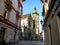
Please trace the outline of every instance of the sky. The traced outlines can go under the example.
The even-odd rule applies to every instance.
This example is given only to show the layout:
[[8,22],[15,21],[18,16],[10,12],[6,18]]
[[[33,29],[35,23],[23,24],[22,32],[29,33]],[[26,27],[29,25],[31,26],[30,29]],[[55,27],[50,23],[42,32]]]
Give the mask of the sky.
[[39,14],[39,29],[41,33],[42,27],[40,22],[43,18],[42,17],[42,2],[39,0],[25,0],[27,1],[23,2],[23,16],[25,14],[29,14],[33,12],[35,6],[37,10],[37,11]]

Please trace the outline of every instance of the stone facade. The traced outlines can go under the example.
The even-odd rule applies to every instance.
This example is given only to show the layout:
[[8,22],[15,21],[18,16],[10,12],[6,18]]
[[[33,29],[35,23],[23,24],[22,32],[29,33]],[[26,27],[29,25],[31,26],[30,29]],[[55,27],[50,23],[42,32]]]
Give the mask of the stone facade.
[[[49,0],[50,1],[45,3],[49,4],[48,5],[48,9],[49,8],[45,13],[44,3],[43,0],[42,0],[43,4],[43,14],[42,14],[44,18],[44,22],[43,26],[45,38],[45,43],[47,43],[47,45],[60,45],[60,25],[59,27],[60,19],[60,15],[59,17],[60,13],[60,0]],[[47,0],[45,0],[47,1],[49,1]],[[46,5],[45,4],[45,6],[46,6]]]
[[[21,18],[20,17],[22,16],[19,16],[23,14],[21,14],[22,12],[21,13],[22,7],[22,2],[26,0],[0,0],[0,5],[1,3],[0,8],[0,36],[1,34],[0,38],[0,42],[4,41],[7,42],[14,42],[18,40],[19,40],[19,35],[18,34],[20,33],[21,27]],[[20,9],[21,9],[21,10],[20,11]],[[1,38],[2,38],[2,39],[1,40]]]

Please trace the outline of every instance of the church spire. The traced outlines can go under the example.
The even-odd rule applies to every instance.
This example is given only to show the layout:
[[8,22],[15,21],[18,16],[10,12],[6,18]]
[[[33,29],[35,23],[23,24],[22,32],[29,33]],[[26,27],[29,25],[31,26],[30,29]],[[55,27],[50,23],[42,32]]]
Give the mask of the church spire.
[[34,7],[33,14],[35,14],[39,15],[37,12],[36,7]]

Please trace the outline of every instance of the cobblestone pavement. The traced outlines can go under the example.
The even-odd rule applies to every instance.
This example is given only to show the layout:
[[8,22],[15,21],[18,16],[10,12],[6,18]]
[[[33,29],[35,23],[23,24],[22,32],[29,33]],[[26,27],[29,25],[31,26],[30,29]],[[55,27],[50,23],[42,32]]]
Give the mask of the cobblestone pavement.
[[19,43],[11,44],[14,45],[43,45],[45,44],[41,41],[20,41]]

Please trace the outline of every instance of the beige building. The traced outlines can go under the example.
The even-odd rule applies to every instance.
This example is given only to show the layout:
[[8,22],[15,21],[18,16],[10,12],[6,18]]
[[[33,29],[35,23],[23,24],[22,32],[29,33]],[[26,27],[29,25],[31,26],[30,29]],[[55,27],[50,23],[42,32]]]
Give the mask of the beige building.
[[44,20],[43,26],[45,38],[45,43],[47,43],[47,45],[60,45],[60,0],[42,0],[43,6],[43,13],[42,13]]
[[21,23],[21,18],[20,17],[22,16],[20,16],[22,13],[22,2],[26,0],[0,0],[0,42],[4,41],[7,42],[13,42],[19,40],[19,33],[21,29],[20,26],[21,28],[21,24],[20,21]]

